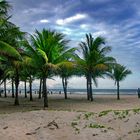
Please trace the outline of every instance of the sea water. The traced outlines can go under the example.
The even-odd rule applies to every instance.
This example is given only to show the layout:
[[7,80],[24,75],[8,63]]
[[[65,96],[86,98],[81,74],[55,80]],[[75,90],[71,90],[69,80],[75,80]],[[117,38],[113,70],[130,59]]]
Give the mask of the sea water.
[[[93,89],[93,94],[97,94],[101,95],[105,94],[106,95],[111,95],[116,94],[117,90],[115,89]],[[87,92],[87,90],[85,89],[76,89],[68,88],[67,91],[69,95],[69,93],[72,94],[86,94]],[[137,93],[137,89],[120,89],[120,94],[129,95],[136,95]],[[62,93],[63,93],[63,89],[48,89],[49,93],[57,94],[61,92]],[[33,94],[38,93],[39,89],[32,89]],[[24,89],[20,89],[19,87],[19,93],[21,93],[21,94],[25,92]],[[12,90],[11,89],[7,89],[7,93],[11,93]],[[30,89],[27,89],[27,93],[29,90]]]

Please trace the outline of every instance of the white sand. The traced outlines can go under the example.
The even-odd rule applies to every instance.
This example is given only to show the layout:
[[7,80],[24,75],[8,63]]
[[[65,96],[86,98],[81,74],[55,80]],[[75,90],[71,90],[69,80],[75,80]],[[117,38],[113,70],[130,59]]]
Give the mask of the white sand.
[[[124,114],[122,111],[114,113],[114,110],[105,115],[99,117],[100,111],[111,109],[116,110],[121,109],[121,110],[125,109],[140,108],[140,100],[133,96],[123,96],[121,100],[118,102],[114,96],[104,96],[106,97],[97,96],[93,103],[85,100],[85,96],[73,95],[71,95],[71,98],[66,101],[62,99],[62,95],[52,95],[50,98],[49,105],[51,110],[45,110],[25,112],[18,112],[10,114],[0,114],[0,140],[140,140],[140,110],[137,114],[132,110],[128,111],[128,115],[125,111]],[[36,106],[42,104],[40,101],[37,105],[38,100],[36,100],[31,104],[27,104],[27,106],[30,105]],[[20,107],[15,107],[13,106],[9,108],[18,111],[21,107],[23,110],[24,106],[22,104]],[[70,111],[55,111],[56,109],[59,110],[63,109],[64,110],[72,110]],[[9,104],[5,104],[7,109],[8,109]],[[94,114],[89,112],[98,112]],[[80,110],[84,111],[86,112],[80,112]],[[106,128],[99,128],[102,126]],[[94,127],[92,129],[90,126]],[[95,127],[100,127],[96,129]],[[6,100],[10,101],[9,99]]]

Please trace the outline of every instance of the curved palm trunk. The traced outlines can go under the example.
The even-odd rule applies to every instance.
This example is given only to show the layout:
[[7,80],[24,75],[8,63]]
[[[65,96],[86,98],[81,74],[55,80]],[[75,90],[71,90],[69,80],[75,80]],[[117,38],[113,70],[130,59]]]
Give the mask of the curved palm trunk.
[[117,100],[120,100],[119,89],[119,81],[117,81]]
[[27,91],[26,84],[26,80],[24,81],[25,91],[25,98],[27,98]]
[[42,87],[42,79],[40,79],[40,83],[39,90],[39,94],[38,98],[41,99]]
[[66,78],[62,78],[62,81],[64,93],[65,99],[67,99],[67,78],[65,77]]
[[32,94],[32,80],[30,75],[29,85],[30,91],[30,101],[33,101]]
[[14,92],[14,81],[12,77],[12,98],[14,98],[15,97]]
[[18,91],[19,81],[19,74],[17,69],[16,68],[16,72],[15,83],[15,90],[16,88],[15,95],[15,105],[19,105]]
[[6,78],[4,81],[4,97],[6,98],[7,97],[6,90]]
[[43,89],[44,101],[44,107],[48,107],[48,102],[47,89],[46,82],[46,78],[43,78]]

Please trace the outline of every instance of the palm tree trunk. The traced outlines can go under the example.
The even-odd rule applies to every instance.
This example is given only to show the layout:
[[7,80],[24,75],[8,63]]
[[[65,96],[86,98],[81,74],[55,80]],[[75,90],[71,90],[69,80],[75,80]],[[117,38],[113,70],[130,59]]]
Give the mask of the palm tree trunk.
[[93,101],[92,88],[92,78],[93,77],[89,76],[89,88],[90,100]]
[[15,90],[16,88],[15,97],[15,105],[19,105],[18,91],[19,81],[19,77],[18,70],[16,68],[16,72],[15,83]]
[[44,101],[44,108],[47,107],[48,107],[48,100],[47,93],[46,82],[46,78],[43,78],[43,89]]
[[67,99],[67,78],[65,77],[66,78],[62,78],[63,87],[65,99]]
[[119,89],[119,81],[117,81],[117,100],[120,100]]
[[26,84],[26,80],[24,81],[25,89],[25,98],[27,98],[27,91]]
[[32,80],[30,75],[29,85],[30,91],[30,101],[33,101],[32,94]]
[[4,97],[6,98],[7,97],[6,90],[6,78],[4,81]]
[[[1,84],[0,85],[0,97],[2,97],[1,92],[2,94],[1,85]],[[0,79],[0,84],[1,82],[1,81]]]
[[14,98],[15,97],[14,92],[14,81],[12,77],[12,98]]
[[[42,86],[41,84],[42,88],[41,86],[42,90],[41,93],[42,99],[44,97],[43,86],[43,79],[42,82]],[[47,88],[47,87],[46,86],[46,88]]]
[[86,78],[87,80],[87,100],[90,100],[89,89],[89,83],[88,85],[89,81],[88,77]]
[[40,85],[39,90],[39,94],[38,98],[41,99],[42,87],[42,79],[40,79]]

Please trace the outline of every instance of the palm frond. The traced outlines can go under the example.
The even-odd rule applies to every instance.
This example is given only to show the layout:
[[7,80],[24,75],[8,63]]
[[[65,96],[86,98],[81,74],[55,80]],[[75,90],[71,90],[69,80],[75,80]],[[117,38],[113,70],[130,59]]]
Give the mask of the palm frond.
[[0,55],[2,55],[6,57],[12,58],[18,60],[22,60],[21,56],[17,50],[8,44],[2,41],[0,41]]

